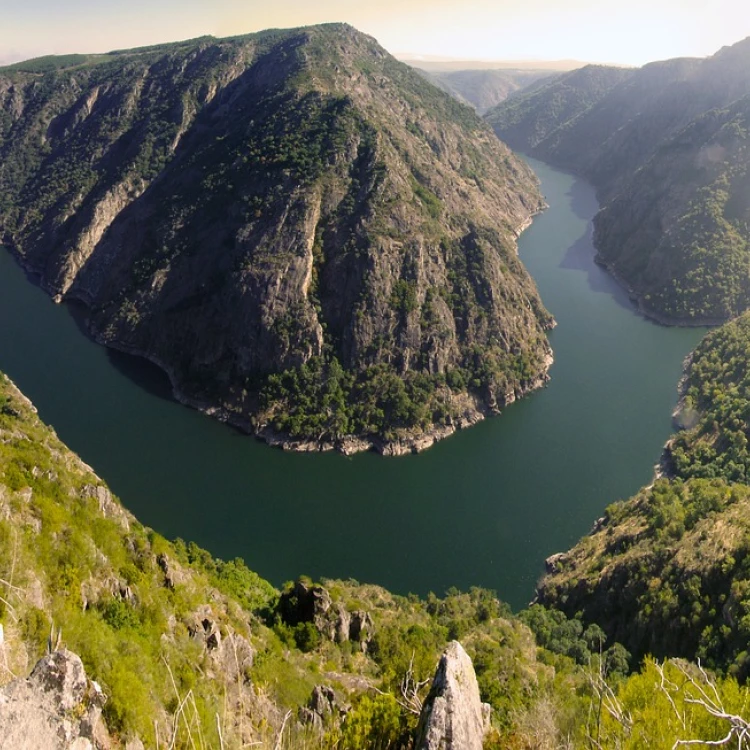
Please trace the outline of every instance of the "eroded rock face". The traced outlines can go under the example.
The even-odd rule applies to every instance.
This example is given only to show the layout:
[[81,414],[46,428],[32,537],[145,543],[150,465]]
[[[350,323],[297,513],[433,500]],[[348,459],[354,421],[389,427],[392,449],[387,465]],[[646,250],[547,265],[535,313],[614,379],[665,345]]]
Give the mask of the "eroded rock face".
[[489,726],[489,706],[481,702],[476,675],[470,658],[459,642],[453,640],[445,650],[437,669],[430,693],[422,711],[415,745],[418,750],[481,750],[485,734]]
[[323,729],[330,717],[344,717],[350,708],[348,705],[342,705],[334,690],[330,686],[322,685],[317,685],[313,690],[307,706],[300,709],[298,716],[301,723],[311,725],[319,731]]
[[105,750],[111,746],[108,733],[101,718],[101,709],[106,699],[99,686],[88,678],[80,658],[70,651],[60,650],[46,656],[39,661],[28,678],[16,680],[0,689],[0,750],[94,750]]
[[303,581],[297,581],[292,589],[281,596],[279,604],[279,611],[286,624],[295,625],[309,621],[323,637],[335,643],[351,641],[359,644],[362,651],[366,651],[374,633],[374,624],[370,613],[360,610],[350,611],[340,602],[334,602],[326,588],[322,586],[308,584]]

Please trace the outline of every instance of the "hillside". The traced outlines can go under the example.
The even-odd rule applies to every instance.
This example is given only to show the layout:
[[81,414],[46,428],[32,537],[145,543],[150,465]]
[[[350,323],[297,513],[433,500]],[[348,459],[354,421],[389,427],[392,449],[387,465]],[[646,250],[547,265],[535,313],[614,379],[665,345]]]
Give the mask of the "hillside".
[[682,387],[683,393],[675,418],[681,430],[668,444],[665,457],[665,470],[669,475],[683,479],[700,478],[721,478],[731,482],[750,483],[750,455],[747,450],[750,431],[750,313],[747,313],[706,336],[691,357]]
[[535,178],[474,113],[435,88],[364,35],[342,24],[217,40],[212,38],[97,56],[49,58],[0,70],[0,236],[56,299],[78,299],[88,307],[90,332],[102,343],[150,358],[169,373],[179,398],[287,447],[310,449],[337,447],[348,452],[373,446],[390,454],[422,447],[492,412],[545,381],[551,354],[543,331],[553,323],[515,252],[516,236],[543,204]]
[[[0,747],[10,738],[29,737],[30,723],[37,719],[47,733],[58,726],[75,744],[56,737],[60,748],[241,748],[349,750],[405,750],[413,745],[422,704],[430,706],[430,679],[448,643],[459,638],[472,660],[481,699],[490,705],[490,728],[483,746],[489,750],[588,747],[593,741],[606,750],[645,748],[669,750],[676,739],[718,739],[727,733],[726,721],[714,719],[697,700],[700,689],[714,690],[720,705],[746,719],[750,693],[731,678],[717,677],[685,662],[645,663],[629,675],[629,654],[616,642],[607,649],[601,628],[536,605],[516,616],[488,590],[450,591],[443,597],[398,597],[379,587],[350,581],[313,582],[303,578],[278,590],[249,570],[241,560],[221,561],[188,541],[168,542],[125,511],[103,482],[40,421],[33,407],[7,378],[0,376],[0,707]],[[738,510],[748,492],[706,486],[703,496]],[[616,699],[620,714],[597,711],[605,694]],[[717,642],[735,643],[722,631],[716,631]],[[743,607],[739,587],[735,607]]]
[[694,324],[723,321],[748,308],[750,283],[747,267],[748,211],[746,130],[750,74],[750,40],[745,40],[706,59],[678,59],[650,64],[636,71],[623,71],[623,81],[574,79],[580,86],[570,86],[572,73],[555,79],[545,87],[522,94],[486,114],[499,136],[528,153],[583,175],[595,185],[603,206],[595,221],[595,242],[601,262],[625,283],[645,314],[663,322]]
[[548,78],[551,74],[549,70],[522,69],[506,69],[431,71],[422,69],[417,65],[414,66],[431,82],[464,103],[471,105],[481,115],[505,100],[511,95],[521,91],[543,79]]
[[510,146],[525,153],[541,153],[536,149],[553,133],[559,129],[563,130],[580,115],[602,99],[612,89],[633,75],[632,70],[595,65],[588,65],[580,69],[548,78],[518,94],[511,100],[485,113],[485,119]]
[[706,336],[694,353],[687,368],[680,405],[675,417],[684,428],[668,443],[663,464],[667,475],[629,501],[613,504],[595,525],[593,532],[570,551],[549,559],[548,572],[539,587],[538,602],[600,625],[610,638],[620,641],[635,655],[698,657],[707,665],[746,679],[750,674],[747,646],[747,628],[750,621],[750,567],[750,488],[747,484],[748,460],[750,357],[750,315],[745,315]]
[[[0,686],[27,675],[46,650],[66,648],[80,655],[88,676],[101,685],[104,724],[117,745],[139,738],[148,747],[240,747],[341,748],[404,747],[415,730],[420,707],[441,652],[449,641],[459,637],[473,659],[483,700],[491,702],[497,736],[520,738],[537,702],[553,700],[555,678],[564,686],[581,682],[571,663],[554,668],[538,660],[533,633],[488,591],[452,592],[444,598],[397,597],[381,588],[349,581],[324,581],[322,586],[303,578],[279,591],[247,569],[242,560],[220,561],[192,543],[166,541],[123,509],[100,478],[74,454],[39,419],[33,406],[5,376],[0,375]],[[574,626],[570,640],[581,653],[589,653]]]

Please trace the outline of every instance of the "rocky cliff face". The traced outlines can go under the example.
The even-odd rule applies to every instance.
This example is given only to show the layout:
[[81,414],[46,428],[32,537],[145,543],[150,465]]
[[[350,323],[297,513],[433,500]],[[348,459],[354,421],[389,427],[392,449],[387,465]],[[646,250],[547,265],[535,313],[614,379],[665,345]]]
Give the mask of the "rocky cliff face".
[[628,286],[644,312],[660,321],[697,324],[724,320],[745,309],[750,302],[750,275],[748,271],[747,113],[750,90],[750,40],[745,40],[704,60],[680,59],[651,64],[633,72],[602,69],[600,76],[584,79],[582,70],[565,76],[499,107],[486,115],[500,137],[536,156],[584,175],[596,186],[604,207],[595,220],[595,242],[601,261]]
[[515,252],[516,234],[543,205],[533,176],[475,115],[392,58],[375,41],[346,26],[336,25],[223,40],[206,40],[108,55],[42,73],[17,69],[0,70],[0,226],[4,239],[57,299],[79,298],[89,307],[91,332],[104,343],[145,356],[165,367],[183,398],[272,439],[278,432],[293,438],[292,447],[333,445],[352,435],[382,446],[436,431],[446,434],[538,385],[544,378],[550,354],[543,331],[552,322]]
[[485,734],[489,728],[490,706],[481,703],[478,685],[471,659],[458,641],[453,641],[448,646],[442,656],[421,715],[415,746],[420,750],[481,750]]

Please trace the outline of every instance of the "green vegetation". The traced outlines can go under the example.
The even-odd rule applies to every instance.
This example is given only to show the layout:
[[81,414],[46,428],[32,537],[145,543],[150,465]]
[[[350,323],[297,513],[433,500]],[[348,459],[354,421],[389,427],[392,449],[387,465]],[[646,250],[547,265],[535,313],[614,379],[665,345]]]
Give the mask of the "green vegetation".
[[543,579],[539,597],[542,604],[581,617],[584,623],[597,623],[609,639],[620,641],[638,660],[647,654],[698,659],[714,670],[746,679],[750,673],[747,643],[750,620],[750,536],[750,488],[743,485],[728,486],[722,479],[685,481],[661,479],[633,499],[609,507],[599,530],[585,538],[558,563],[556,572]]
[[633,72],[625,69],[593,65],[589,65],[580,69],[550,77],[510,98],[485,113],[484,118],[495,130],[499,137],[523,152],[530,153],[547,139],[555,140],[556,131],[563,131],[580,116],[594,106],[619,84],[628,80]]
[[750,455],[748,451],[748,438],[750,434],[750,314],[746,314],[706,336],[695,351],[689,364],[679,418],[690,428],[680,432],[669,445],[670,471],[681,478],[702,477],[720,477],[732,482],[747,482],[750,477]]
[[[64,645],[80,654],[90,675],[100,683],[108,697],[104,716],[111,731],[120,739],[140,735],[147,747],[156,747],[155,730],[179,748],[282,743],[283,748],[399,748],[410,742],[438,659],[449,640],[459,639],[473,660],[482,698],[492,706],[492,728],[486,748],[592,747],[669,749],[680,739],[718,740],[727,734],[731,717],[748,720],[748,624],[750,620],[750,488],[718,479],[661,480],[634,500],[610,506],[597,532],[561,560],[542,588],[542,602],[515,616],[489,590],[450,591],[443,597],[401,597],[352,581],[303,581],[301,590],[318,591],[309,601],[328,601],[319,612],[290,594],[291,584],[281,594],[238,560],[220,561],[191,542],[168,542],[127,515],[93,473],[62,445],[8,380],[1,377],[0,394],[0,620],[5,630],[6,670],[21,670],[45,651],[51,626],[62,627]],[[336,707],[309,724],[294,724],[278,735],[286,712],[307,711],[314,686],[332,688]],[[366,617],[368,625],[350,640],[338,636],[341,618]],[[647,654],[701,658],[701,668],[683,661],[654,662]],[[179,718],[184,705],[190,705],[190,721]],[[728,719],[709,714],[718,706]]]
[[596,186],[603,207],[595,219],[595,242],[601,261],[628,286],[644,312],[660,321],[695,324],[722,322],[742,312],[750,306],[750,287],[748,235],[750,212],[747,163],[750,110],[745,94],[750,48],[744,41],[705,59],[676,59],[648,65],[638,70],[588,67],[562,75],[500,104],[486,116],[499,136],[523,151],[584,176]]

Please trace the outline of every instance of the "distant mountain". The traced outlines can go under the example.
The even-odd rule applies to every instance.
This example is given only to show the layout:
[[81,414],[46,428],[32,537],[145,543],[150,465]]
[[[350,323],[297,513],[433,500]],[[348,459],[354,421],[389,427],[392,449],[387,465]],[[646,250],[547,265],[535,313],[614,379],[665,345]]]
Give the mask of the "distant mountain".
[[475,113],[428,83],[369,38],[344,24],[217,39],[210,38],[101,55],[45,58],[0,69],[0,237],[57,299],[79,299],[88,306],[90,330],[101,342],[155,360],[169,372],[180,398],[288,447],[311,449],[336,446],[349,452],[373,445],[389,453],[424,447],[545,381],[550,352],[543,330],[552,323],[515,251],[516,235],[542,205],[535,178]]
[[634,71],[601,70],[568,74],[502,104],[485,115],[498,134],[516,148],[586,176],[597,188],[604,207],[595,220],[595,240],[600,260],[628,285],[645,313],[665,322],[694,323],[725,320],[750,306],[750,262],[747,219],[750,208],[748,185],[747,117],[750,88],[750,38],[705,59],[677,59],[651,64]]
[[396,55],[398,59],[412,66],[430,72],[452,72],[470,70],[544,70],[551,74],[572,70],[586,66],[586,62],[571,60],[465,60],[432,56],[422,56],[403,53]]
[[474,107],[479,114],[483,114],[513,94],[550,75],[548,70],[503,69],[491,70],[463,70],[443,72],[432,72],[420,70],[429,80],[461,101]]
[[633,72],[627,69],[591,65],[547,79],[519,94],[510,101],[487,112],[485,118],[498,133],[502,132],[509,145],[522,151],[538,153],[546,139],[557,131],[562,129],[581,114],[597,103],[613,88],[632,76]]

